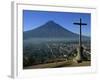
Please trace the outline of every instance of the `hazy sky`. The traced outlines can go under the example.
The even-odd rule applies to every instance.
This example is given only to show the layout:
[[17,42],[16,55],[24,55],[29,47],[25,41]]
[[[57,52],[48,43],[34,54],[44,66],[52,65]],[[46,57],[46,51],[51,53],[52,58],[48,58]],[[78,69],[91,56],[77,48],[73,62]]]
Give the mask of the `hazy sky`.
[[82,26],[82,34],[88,36],[92,35],[91,34],[91,14],[87,13],[75,13],[71,12],[73,13],[69,12],[57,12],[45,11],[41,11],[27,10],[23,10],[23,27],[24,31],[26,31],[39,27],[41,25],[45,24],[47,22],[52,20],[53,21],[65,28],[75,33],[78,33],[79,35],[79,27],[78,25],[74,25],[73,22],[79,22],[80,18],[82,18],[82,22],[84,23],[88,23],[87,24],[86,26]]

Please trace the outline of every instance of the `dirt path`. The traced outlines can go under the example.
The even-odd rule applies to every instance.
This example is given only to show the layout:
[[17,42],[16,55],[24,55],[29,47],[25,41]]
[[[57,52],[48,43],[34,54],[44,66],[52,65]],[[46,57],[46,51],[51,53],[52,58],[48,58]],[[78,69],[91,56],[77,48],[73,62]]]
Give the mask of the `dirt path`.
[[64,62],[59,62],[51,63],[41,64],[27,67],[23,68],[26,69],[37,69],[41,68],[39,69],[44,68],[51,68],[64,67],[75,67],[80,66],[78,67],[83,66],[90,66],[90,63],[92,62],[88,61],[84,61],[81,63],[75,63],[71,61],[62,61]]

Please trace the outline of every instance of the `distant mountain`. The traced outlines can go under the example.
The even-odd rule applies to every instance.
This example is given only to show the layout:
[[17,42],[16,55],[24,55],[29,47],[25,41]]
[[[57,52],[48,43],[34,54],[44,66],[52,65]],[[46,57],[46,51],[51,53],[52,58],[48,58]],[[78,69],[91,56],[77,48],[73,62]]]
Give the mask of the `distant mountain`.
[[[60,25],[56,23],[53,21],[49,21],[43,25],[41,25],[41,26],[37,28],[32,30],[26,31],[23,33],[24,37],[23,36],[24,40],[26,39],[35,38],[77,38],[78,40],[79,36],[79,35],[68,30],[64,28]],[[87,37],[83,36],[85,37],[83,38],[89,38]]]

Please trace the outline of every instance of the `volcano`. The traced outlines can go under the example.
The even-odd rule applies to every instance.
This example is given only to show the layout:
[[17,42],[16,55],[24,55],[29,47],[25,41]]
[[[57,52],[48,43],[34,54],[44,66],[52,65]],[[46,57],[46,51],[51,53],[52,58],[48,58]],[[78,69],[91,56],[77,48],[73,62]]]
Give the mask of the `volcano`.
[[[69,38],[67,39],[71,38],[75,38],[78,39],[79,38],[79,34],[74,33],[66,29],[60,25],[53,21],[48,21],[48,22],[34,29],[28,31],[24,31],[23,36],[24,41],[25,39],[36,38]],[[89,37],[83,36],[83,38],[87,38]]]

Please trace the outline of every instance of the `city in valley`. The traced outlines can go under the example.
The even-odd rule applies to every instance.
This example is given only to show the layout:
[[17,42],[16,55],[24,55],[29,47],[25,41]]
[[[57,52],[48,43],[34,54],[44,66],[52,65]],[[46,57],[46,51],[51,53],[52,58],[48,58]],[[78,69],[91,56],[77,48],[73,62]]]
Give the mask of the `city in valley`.
[[24,48],[23,52],[24,50],[23,61],[24,61],[23,64],[23,68],[26,69],[42,68],[50,68],[63,67],[67,67],[82,66],[90,66],[91,64],[90,65],[91,60],[91,56],[90,51],[91,51],[90,46],[90,42],[88,41],[81,42],[83,43],[82,48],[83,46],[83,49],[81,57],[82,62],[78,62],[80,61],[80,55],[78,55],[79,51],[79,42],[77,41],[65,41],[67,40],[63,41],[44,41],[36,43],[31,43],[32,41],[31,39],[28,43],[24,44]]

